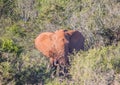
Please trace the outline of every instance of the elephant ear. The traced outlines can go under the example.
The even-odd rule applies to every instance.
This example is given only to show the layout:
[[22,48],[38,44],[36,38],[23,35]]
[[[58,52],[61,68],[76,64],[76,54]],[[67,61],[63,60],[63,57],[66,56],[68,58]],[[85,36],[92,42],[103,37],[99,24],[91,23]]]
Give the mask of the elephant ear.
[[40,34],[35,40],[35,47],[47,57],[49,57],[49,50],[53,49],[52,48],[52,43],[51,38],[53,34],[54,33],[47,32]]
[[85,38],[84,37],[79,31],[71,30],[69,31],[67,31],[66,34],[68,34],[69,38],[69,43],[70,41],[69,46],[69,51],[71,54],[73,50],[79,51],[81,48],[83,51],[84,47],[84,42]]

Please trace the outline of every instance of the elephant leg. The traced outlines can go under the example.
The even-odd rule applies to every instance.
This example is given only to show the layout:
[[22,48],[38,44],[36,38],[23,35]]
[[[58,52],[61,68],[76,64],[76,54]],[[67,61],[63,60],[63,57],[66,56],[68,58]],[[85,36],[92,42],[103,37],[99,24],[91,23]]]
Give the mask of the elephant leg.
[[60,71],[59,73],[60,67],[60,66],[57,60],[56,60],[52,58],[50,58],[51,67],[52,73],[51,74],[51,78],[54,78],[55,76],[59,76],[59,75]]
[[52,58],[50,58],[50,66],[53,67],[54,67],[54,59]]

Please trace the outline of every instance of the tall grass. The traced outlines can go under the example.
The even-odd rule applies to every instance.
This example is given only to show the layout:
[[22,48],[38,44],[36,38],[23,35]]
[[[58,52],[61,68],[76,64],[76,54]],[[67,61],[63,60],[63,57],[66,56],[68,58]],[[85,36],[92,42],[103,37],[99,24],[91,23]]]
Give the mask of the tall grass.
[[[113,84],[120,85],[120,57],[119,59],[120,53],[120,4],[119,0],[62,0],[34,0],[29,1],[25,0],[1,0],[0,3],[0,41],[0,84],[8,85],[6,84],[17,85],[31,84],[60,85],[104,85]],[[70,55],[70,59],[71,65],[69,70],[71,77],[71,79],[64,78],[58,77],[51,79],[50,74],[51,76],[51,70],[47,68],[49,61],[35,49],[34,44],[34,40],[37,35],[42,32],[47,31],[53,31],[58,29],[71,29],[80,31],[84,35],[85,39],[85,52],[80,52],[73,54],[75,55]],[[117,41],[118,45],[116,43]]]
[[[74,81],[76,85],[105,85],[111,84],[115,82],[116,82],[117,75],[118,75],[120,71],[119,67],[120,63],[120,56],[119,58],[120,52],[120,50],[119,43],[118,47],[112,46],[106,47],[102,47],[98,49],[94,48],[95,49],[91,49],[86,52],[80,52],[74,55],[75,56],[70,56],[73,58],[72,65],[70,71],[70,72],[72,75]],[[118,81],[120,85],[120,83],[118,80],[117,83]]]

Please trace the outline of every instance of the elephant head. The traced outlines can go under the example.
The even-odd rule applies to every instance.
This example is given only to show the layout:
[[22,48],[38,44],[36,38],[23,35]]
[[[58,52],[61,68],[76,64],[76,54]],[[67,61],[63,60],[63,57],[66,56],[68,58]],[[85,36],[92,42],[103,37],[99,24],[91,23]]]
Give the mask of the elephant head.
[[81,48],[83,51],[84,47],[84,38],[80,32],[73,30],[58,30],[54,32],[45,32],[40,34],[35,40],[35,47],[47,57],[51,60],[50,61],[51,65],[54,65],[54,63],[58,63],[60,65],[69,65],[69,61],[68,56],[69,53],[72,53],[73,49],[77,50],[75,51],[79,51]]
[[[56,55],[55,60],[58,60],[56,61],[61,65],[69,65],[68,56],[67,57],[69,50],[69,38],[67,34],[66,35],[65,30],[59,30],[55,31],[55,34],[53,36],[53,42],[55,50],[55,51],[57,54],[56,53],[57,57]],[[58,59],[56,59],[56,58],[57,58]]]
[[68,51],[68,46],[69,42],[66,37],[65,34],[64,30],[58,30],[60,31],[50,32],[45,32],[40,34],[35,40],[35,47],[47,57],[50,59],[51,66],[52,64],[53,66],[54,62],[58,62],[60,64],[66,64],[70,63],[68,61],[67,55]]

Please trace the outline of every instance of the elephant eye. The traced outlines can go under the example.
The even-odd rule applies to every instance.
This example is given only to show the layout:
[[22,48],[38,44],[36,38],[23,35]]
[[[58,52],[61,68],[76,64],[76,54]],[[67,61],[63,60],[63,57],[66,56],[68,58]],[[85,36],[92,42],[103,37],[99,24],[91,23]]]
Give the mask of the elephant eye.
[[69,34],[66,34],[65,37],[68,41],[70,37]]
[[62,41],[65,41],[65,39],[62,39]]
[[70,42],[66,39],[62,39],[62,40],[64,43],[68,43]]

